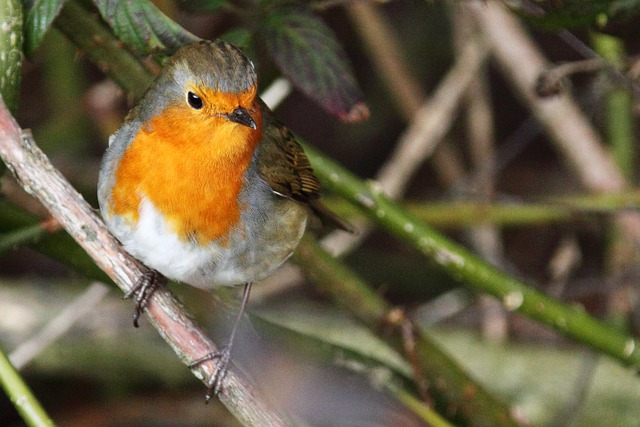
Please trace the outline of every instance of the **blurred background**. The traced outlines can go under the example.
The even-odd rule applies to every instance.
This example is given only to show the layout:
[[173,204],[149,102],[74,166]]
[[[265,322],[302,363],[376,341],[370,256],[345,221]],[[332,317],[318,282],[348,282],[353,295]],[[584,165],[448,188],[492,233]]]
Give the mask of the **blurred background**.
[[[335,38],[358,89],[348,101],[367,103],[369,119],[351,122],[339,119],[354,110],[333,111],[295,82],[296,64],[273,53],[258,15],[245,13],[254,6],[264,13],[282,2],[153,1],[154,5],[179,25],[202,39],[222,37],[242,45],[257,65],[262,92],[284,76],[295,83],[275,109],[275,115],[302,139],[361,178],[378,180],[383,189],[424,222],[510,275],[563,302],[580,306],[605,322],[638,336],[638,245],[636,171],[639,17],[636,2],[608,1],[313,1],[294,4],[321,21]],[[238,426],[238,422],[217,402],[204,406],[204,389],[145,320],[138,330],[131,325],[132,305],[109,282],[6,171],[0,182],[0,348],[24,365],[21,373],[52,418],[61,425]],[[450,275],[389,232],[374,226],[344,200],[326,191],[329,205],[363,230],[354,238],[317,231],[349,267],[393,307],[401,307],[443,350],[520,425],[635,425],[640,415],[638,378],[617,362],[509,309],[509,301],[500,302]],[[300,274],[294,263],[290,263],[255,288],[234,356],[235,363],[272,399],[312,425],[426,425],[425,421],[391,389],[400,386],[418,396],[420,387],[411,384],[412,367],[382,326],[366,327]],[[118,128],[134,99],[64,33],[70,31],[54,21],[39,45],[22,63],[21,82],[15,117],[66,177],[95,208],[99,163],[109,136]],[[229,310],[211,310],[215,295],[173,283],[170,288],[218,342],[224,342],[239,290],[223,291]],[[436,410],[455,425],[487,425],[482,417],[447,409],[446,400],[435,392]],[[17,426],[23,423],[7,397],[0,394],[0,425]],[[43,332],[58,327],[65,331],[49,345],[31,354],[29,346]],[[95,18],[100,15],[88,2],[70,1]],[[549,102],[563,105],[550,115]],[[145,55],[147,68],[159,67]]]

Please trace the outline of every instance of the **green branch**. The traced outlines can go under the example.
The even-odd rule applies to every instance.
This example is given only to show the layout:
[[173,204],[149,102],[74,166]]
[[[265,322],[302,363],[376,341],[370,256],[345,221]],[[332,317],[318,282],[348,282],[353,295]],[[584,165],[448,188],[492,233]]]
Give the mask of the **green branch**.
[[473,289],[492,295],[501,300],[508,310],[520,312],[618,360],[628,366],[640,368],[640,343],[620,330],[607,325],[588,314],[583,308],[564,304],[537,291],[525,284],[490,265],[460,246],[452,242],[436,232],[390,200],[372,183],[366,184],[349,172],[310,147],[304,146],[317,174],[331,190],[352,202],[382,227],[395,236],[405,241],[454,277]]
[[[435,343],[429,337],[424,330],[418,329],[416,333],[416,350],[418,357],[419,370],[425,377],[413,380],[424,381],[431,384],[428,390],[446,411],[457,414],[469,425],[513,426],[517,425],[511,418],[508,410],[465,373],[456,362]],[[292,259],[302,267],[318,287],[329,294],[335,303],[365,323],[372,331],[380,333],[380,326],[389,323],[388,319],[394,308],[358,276],[346,266],[338,261],[321,248],[315,240],[304,238],[294,254]],[[399,335],[394,343],[399,353],[404,353],[402,339]],[[395,332],[400,332],[398,327]]]
[[15,369],[5,354],[0,349],[0,384],[23,419],[30,427],[40,427],[53,426],[54,424],[42,407],[29,388]]
[[73,43],[82,49],[99,68],[119,85],[124,88],[136,99],[140,98],[151,82],[152,78],[150,74],[122,43],[117,39],[113,35],[99,18],[97,14],[90,13],[73,0],[67,2],[55,22],[56,27],[62,31]]
[[[49,257],[69,266],[89,278],[106,283],[112,283],[109,278],[74,240],[63,230],[51,233],[42,227],[40,218],[5,200],[0,200],[0,234],[16,237],[22,236],[22,244],[26,244],[33,249]],[[16,230],[22,229],[22,233]]]
[[[463,201],[400,202],[402,206],[419,220],[437,228],[456,228],[472,226],[485,221],[503,227],[528,226],[594,219],[599,219],[603,215],[611,215],[628,210],[640,210],[640,193],[636,191],[627,191],[623,193],[590,194],[575,196],[552,197],[532,202],[494,202],[467,200]],[[349,212],[348,208],[338,207],[343,212]]]
[[[622,84],[609,79],[610,87],[606,96],[606,127],[607,139],[610,144],[612,153],[617,164],[629,180],[633,181],[635,152],[634,123],[633,105],[634,101],[631,92]],[[594,33],[592,38],[595,49],[611,66],[619,70],[625,66],[626,57],[623,42],[617,38],[603,33]]]

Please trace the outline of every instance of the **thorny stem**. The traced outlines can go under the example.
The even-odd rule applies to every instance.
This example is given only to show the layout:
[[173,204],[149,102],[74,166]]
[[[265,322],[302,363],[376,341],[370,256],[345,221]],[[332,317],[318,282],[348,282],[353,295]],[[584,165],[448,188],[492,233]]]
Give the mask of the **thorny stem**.
[[[335,302],[367,325],[374,331],[381,333],[381,325],[393,326],[398,340],[390,340],[399,351],[405,353],[413,365],[414,375],[420,377],[414,379],[418,384],[426,380],[429,392],[446,410],[473,425],[512,426],[516,425],[505,406],[496,400],[462,370],[457,363],[432,340],[424,330],[415,326],[401,311],[394,308],[349,268],[336,260],[320,247],[316,241],[305,237],[294,255],[294,260],[304,267],[318,287],[329,294]],[[465,393],[469,390],[474,393]]]
[[462,247],[450,241],[389,200],[385,195],[381,193],[374,183],[366,184],[332,161],[318,153],[315,149],[305,146],[316,172],[331,190],[348,199],[382,227],[395,236],[402,239],[464,284],[472,288],[489,294],[501,300],[507,310],[517,311],[554,328],[568,336],[597,349],[631,367],[640,368],[640,344],[635,339],[621,331],[597,320],[585,312],[583,308],[564,304],[541,293],[483,261]]

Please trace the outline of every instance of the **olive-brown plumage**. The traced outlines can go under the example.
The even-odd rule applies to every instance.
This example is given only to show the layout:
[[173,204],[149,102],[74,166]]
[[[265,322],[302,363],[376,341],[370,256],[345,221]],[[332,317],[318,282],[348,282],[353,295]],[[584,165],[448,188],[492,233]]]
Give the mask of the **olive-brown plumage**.
[[266,181],[274,192],[306,205],[326,226],[337,228],[350,232],[354,232],[353,227],[347,222],[328,209],[320,200],[321,195],[319,182],[303,149],[294,136],[283,124],[273,118],[272,112],[264,103],[260,102],[265,123],[259,154],[258,168],[261,178]]

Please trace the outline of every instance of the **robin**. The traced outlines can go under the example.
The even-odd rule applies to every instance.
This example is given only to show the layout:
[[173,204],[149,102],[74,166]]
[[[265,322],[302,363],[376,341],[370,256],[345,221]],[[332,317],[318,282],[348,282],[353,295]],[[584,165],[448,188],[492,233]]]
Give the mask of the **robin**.
[[245,284],[241,307],[227,345],[219,352],[195,361],[194,365],[213,358],[220,358],[207,398],[220,392],[229,361],[236,327],[248,300],[252,283],[268,276],[292,254],[304,233],[309,213],[314,213],[327,225],[350,231],[351,226],[325,207],[320,200],[319,183],[302,148],[289,130],[273,118],[272,112],[257,95],[257,77],[253,64],[237,47],[222,41],[203,41],[180,48],[171,58],[137,105],[130,111],[121,127],[111,137],[99,172],[98,195],[101,212],[109,229],[120,241],[128,252],[155,271],[143,277],[132,292],[136,297],[135,324],[156,284],[164,277],[200,288]]

